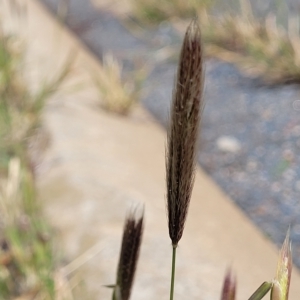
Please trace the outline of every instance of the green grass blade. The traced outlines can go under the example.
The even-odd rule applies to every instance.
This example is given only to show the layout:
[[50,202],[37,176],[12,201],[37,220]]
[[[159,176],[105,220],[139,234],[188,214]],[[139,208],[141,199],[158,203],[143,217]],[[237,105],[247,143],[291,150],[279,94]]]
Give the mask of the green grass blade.
[[248,300],[259,300],[263,298],[270,290],[272,287],[272,282],[264,282],[253,294]]

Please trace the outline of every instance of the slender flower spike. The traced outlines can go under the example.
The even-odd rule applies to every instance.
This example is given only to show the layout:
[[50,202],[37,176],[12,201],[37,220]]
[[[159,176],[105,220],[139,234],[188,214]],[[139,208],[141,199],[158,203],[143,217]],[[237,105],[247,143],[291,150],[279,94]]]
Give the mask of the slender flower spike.
[[136,211],[130,211],[126,219],[123,232],[121,251],[118,265],[117,274],[117,282],[114,288],[113,296],[113,300],[128,300],[130,297],[133,282],[139,254],[143,231],[143,214],[138,219],[136,216]]
[[173,246],[176,247],[182,236],[186,219],[191,196],[194,180],[196,150],[200,118],[203,107],[202,95],[203,89],[203,60],[200,27],[195,19],[188,28],[183,42],[173,95],[173,101],[171,111],[171,123],[168,132],[168,136],[166,156],[167,202],[169,233]]
[[291,277],[292,267],[292,262],[291,243],[289,237],[289,229],[286,236],[286,237],[280,252],[277,268],[277,271],[275,279],[273,281],[273,286],[271,292],[271,300],[288,300],[289,289]]
[[226,274],[225,277],[222,291],[221,300],[235,300],[236,290],[236,278],[232,276],[231,270],[229,269]]

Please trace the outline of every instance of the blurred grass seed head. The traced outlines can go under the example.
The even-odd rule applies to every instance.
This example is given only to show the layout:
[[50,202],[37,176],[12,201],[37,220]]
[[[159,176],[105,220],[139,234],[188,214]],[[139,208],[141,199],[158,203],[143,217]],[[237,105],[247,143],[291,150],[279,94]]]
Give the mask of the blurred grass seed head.
[[116,284],[114,287],[113,296],[113,300],[129,300],[131,293],[133,283],[138,260],[142,238],[143,232],[143,213],[139,218],[137,215],[136,209],[130,211],[126,217],[123,233],[121,249],[117,271],[117,279]]

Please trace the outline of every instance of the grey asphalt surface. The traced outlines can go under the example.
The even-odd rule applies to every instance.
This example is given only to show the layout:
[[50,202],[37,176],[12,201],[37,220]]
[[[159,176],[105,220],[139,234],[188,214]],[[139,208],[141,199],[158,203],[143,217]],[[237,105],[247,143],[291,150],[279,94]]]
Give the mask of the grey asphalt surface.
[[[265,87],[257,80],[250,79],[241,74],[235,66],[215,60],[207,60],[206,65],[206,86],[205,95],[206,105],[203,117],[199,156],[199,163],[258,227],[278,245],[282,243],[288,227],[291,226],[291,235],[295,265],[300,266],[300,158],[298,154],[300,149],[300,86],[291,86]],[[155,31],[148,31],[142,39],[135,37],[123,27],[121,23],[110,13],[96,10],[88,0],[70,1],[70,10],[66,20],[67,24],[92,51],[101,59],[104,53],[109,52],[123,62],[126,71],[131,69],[133,60],[145,61],[153,68],[144,85],[145,95],[142,100],[143,104],[163,126],[167,126],[168,114],[176,65],[170,61],[161,61],[157,57],[163,47],[168,46],[179,50],[181,39],[169,23],[164,23]],[[58,0],[42,0],[52,11],[56,10]],[[296,2],[290,1],[292,10]]]

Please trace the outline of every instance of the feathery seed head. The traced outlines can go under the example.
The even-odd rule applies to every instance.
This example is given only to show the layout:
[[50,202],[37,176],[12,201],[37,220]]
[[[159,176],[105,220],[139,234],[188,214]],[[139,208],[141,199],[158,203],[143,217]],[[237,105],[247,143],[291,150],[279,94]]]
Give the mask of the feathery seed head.
[[133,282],[139,254],[143,231],[143,212],[140,218],[136,216],[136,210],[131,210],[128,214],[126,218],[123,233],[122,243],[120,256],[118,265],[117,274],[117,282],[116,286],[114,290],[114,299],[119,300],[127,300],[130,298],[131,290]]
[[202,96],[203,90],[203,59],[200,27],[195,19],[189,26],[186,32],[181,51],[177,76],[173,93],[173,101],[171,111],[171,123],[168,132],[168,136],[166,156],[167,202],[169,233],[173,246],[176,247],[182,236],[192,191],[194,181],[195,161],[198,131],[203,104]]

